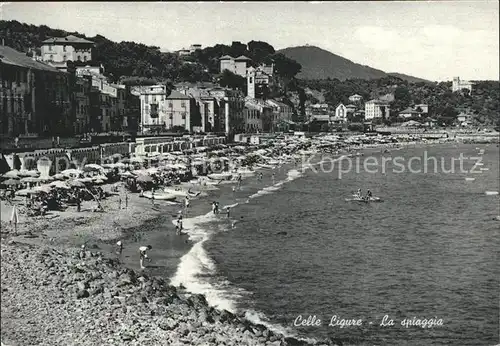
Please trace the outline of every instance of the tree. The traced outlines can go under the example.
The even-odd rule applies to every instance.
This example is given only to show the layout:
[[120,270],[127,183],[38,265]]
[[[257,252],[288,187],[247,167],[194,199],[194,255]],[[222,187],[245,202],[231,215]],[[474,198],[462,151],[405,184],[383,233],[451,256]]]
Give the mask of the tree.
[[234,89],[238,89],[244,91],[246,91],[246,78],[240,76],[235,74],[228,70],[224,70],[220,76],[219,81],[219,85],[220,85],[224,87],[228,87]]
[[275,72],[280,76],[287,79],[291,79],[297,75],[301,71],[302,65],[297,62],[287,57],[280,53],[276,53],[267,57],[267,62],[273,62],[275,65]]
[[275,53],[275,51],[274,47],[267,43],[262,41],[253,41],[253,40],[247,43],[249,53],[250,53],[251,57],[255,62],[259,62],[263,61],[264,58]]

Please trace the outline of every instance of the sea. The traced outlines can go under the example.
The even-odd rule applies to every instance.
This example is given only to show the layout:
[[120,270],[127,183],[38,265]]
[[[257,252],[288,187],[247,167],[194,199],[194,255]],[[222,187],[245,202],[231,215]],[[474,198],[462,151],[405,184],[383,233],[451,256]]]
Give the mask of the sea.
[[[292,336],[308,339],[331,338],[344,345],[495,345],[499,343],[500,236],[499,231],[499,147],[495,144],[444,144],[435,146],[415,145],[388,150],[366,149],[358,157],[315,155],[304,165],[286,164],[274,169],[262,169],[263,179],[253,176],[245,179],[240,189],[233,190],[234,184],[223,185],[204,199],[192,202],[193,208],[183,222],[192,246],[182,258],[171,280],[172,284],[185,286],[191,292],[205,294],[209,303],[219,308],[242,314],[251,320]],[[366,203],[352,201],[352,195],[357,189],[369,190],[383,201]],[[212,200],[231,207],[229,214],[214,215],[209,207]]]

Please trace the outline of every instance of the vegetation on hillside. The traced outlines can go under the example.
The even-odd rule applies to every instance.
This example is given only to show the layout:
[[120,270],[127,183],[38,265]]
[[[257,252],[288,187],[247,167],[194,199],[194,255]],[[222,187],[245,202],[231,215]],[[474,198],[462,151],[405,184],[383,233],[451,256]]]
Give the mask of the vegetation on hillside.
[[301,87],[306,87],[316,90],[324,90],[325,101],[333,106],[340,103],[349,104],[349,96],[356,94],[362,95],[365,101],[392,93],[395,99],[391,104],[391,117],[387,121],[396,121],[399,112],[411,106],[423,103],[429,106],[429,116],[435,118],[445,124],[451,123],[461,112],[473,114],[476,125],[498,125],[500,117],[500,83],[496,81],[476,81],[471,94],[466,90],[459,92],[451,93],[451,82],[431,83],[422,82],[411,83],[396,77],[391,76],[375,80],[353,79],[342,81],[334,79],[307,81],[300,80]]
[[180,57],[176,54],[161,52],[159,47],[124,41],[118,43],[110,40],[103,36],[88,37],[83,34],[50,28],[44,25],[38,26],[25,24],[14,21],[0,21],[0,37],[5,40],[5,44],[17,50],[24,52],[41,47],[43,41],[50,37],[64,37],[70,34],[96,42],[93,52],[93,61],[86,63],[90,65],[104,65],[105,73],[113,82],[133,77],[141,77],[143,83],[147,80],[158,81],[169,80],[173,82],[186,81],[190,82],[201,81],[212,81],[219,72],[219,58],[224,55],[230,55],[234,57],[244,55],[252,59],[255,65],[265,62],[274,62],[278,75],[289,79],[294,77],[302,68],[299,64],[276,52],[274,48],[266,42],[256,41],[250,41],[248,45],[237,42],[227,45],[220,44],[200,50],[187,57]]

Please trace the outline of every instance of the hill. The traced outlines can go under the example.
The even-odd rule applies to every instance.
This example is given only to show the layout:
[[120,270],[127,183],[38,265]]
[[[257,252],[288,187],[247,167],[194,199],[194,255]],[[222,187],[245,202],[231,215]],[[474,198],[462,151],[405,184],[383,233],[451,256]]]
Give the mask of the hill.
[[315,46],[300,46],[296,47],[291,47],[280,50],[278,52],[296,61],[302,65],[302,69],[296,78],[309,80],[316,79],[337,79],[343,81],[347,79],[377,79],[386,77],[392,75],[411,82],[421,82],[426,80],[406,75],[395,73],[389,73],[363,65],[355,63],[347,59]]

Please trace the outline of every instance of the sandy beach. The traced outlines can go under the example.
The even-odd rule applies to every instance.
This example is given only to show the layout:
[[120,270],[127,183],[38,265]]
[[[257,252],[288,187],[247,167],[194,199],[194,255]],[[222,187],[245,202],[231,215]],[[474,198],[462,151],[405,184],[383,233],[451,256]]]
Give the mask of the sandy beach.
[[[182,207],[182,203],[155,201],[154,205],[149,199],[130,193],[127,209],[121,193],[121,209],[119,205],[120,195],[115,193],[101,202],[105,212],[93,212],[97,202],[84,202],[80,213],[73,205],[63,212],[51,212],[42,217],[27,217],[20,213],[17,231],[9,223],[13,206],[1,201],[2,241],[2,316],[1,321],[2,341],[6,346],[25,345],[271,345],[342,345],[337,341],[302,341],[274,333],[262,325],[256,325],[239,316],[210,307],[203,296],[191,294],[182,287],[168,286],[168,280],[178,269],[179,261],[193,245],[186,235],[176,235],[172,220]],[[151,256],[153,260],[143,272],[139,269],[138,247],[152,244]],[[205,190],[190,211],[190,218],[210,211],[210,200],[201,196],[209,192]],[[360,152],[379,151],[386,148],[392,150],[396,145],[379,145],[353,149]],[[124,243],[123,253],[119,256],[115,253],[115,244],[119,239]],[[397,144],[400,149],[415,143]],[[210,194],[219,196],[226,188]],[[86,251],[81,253],[80,246],[86,244]],[[194,190],[203,191],[203,187],[197,185]],[[104,190],[110,191],[110,185],[103,185]]]

